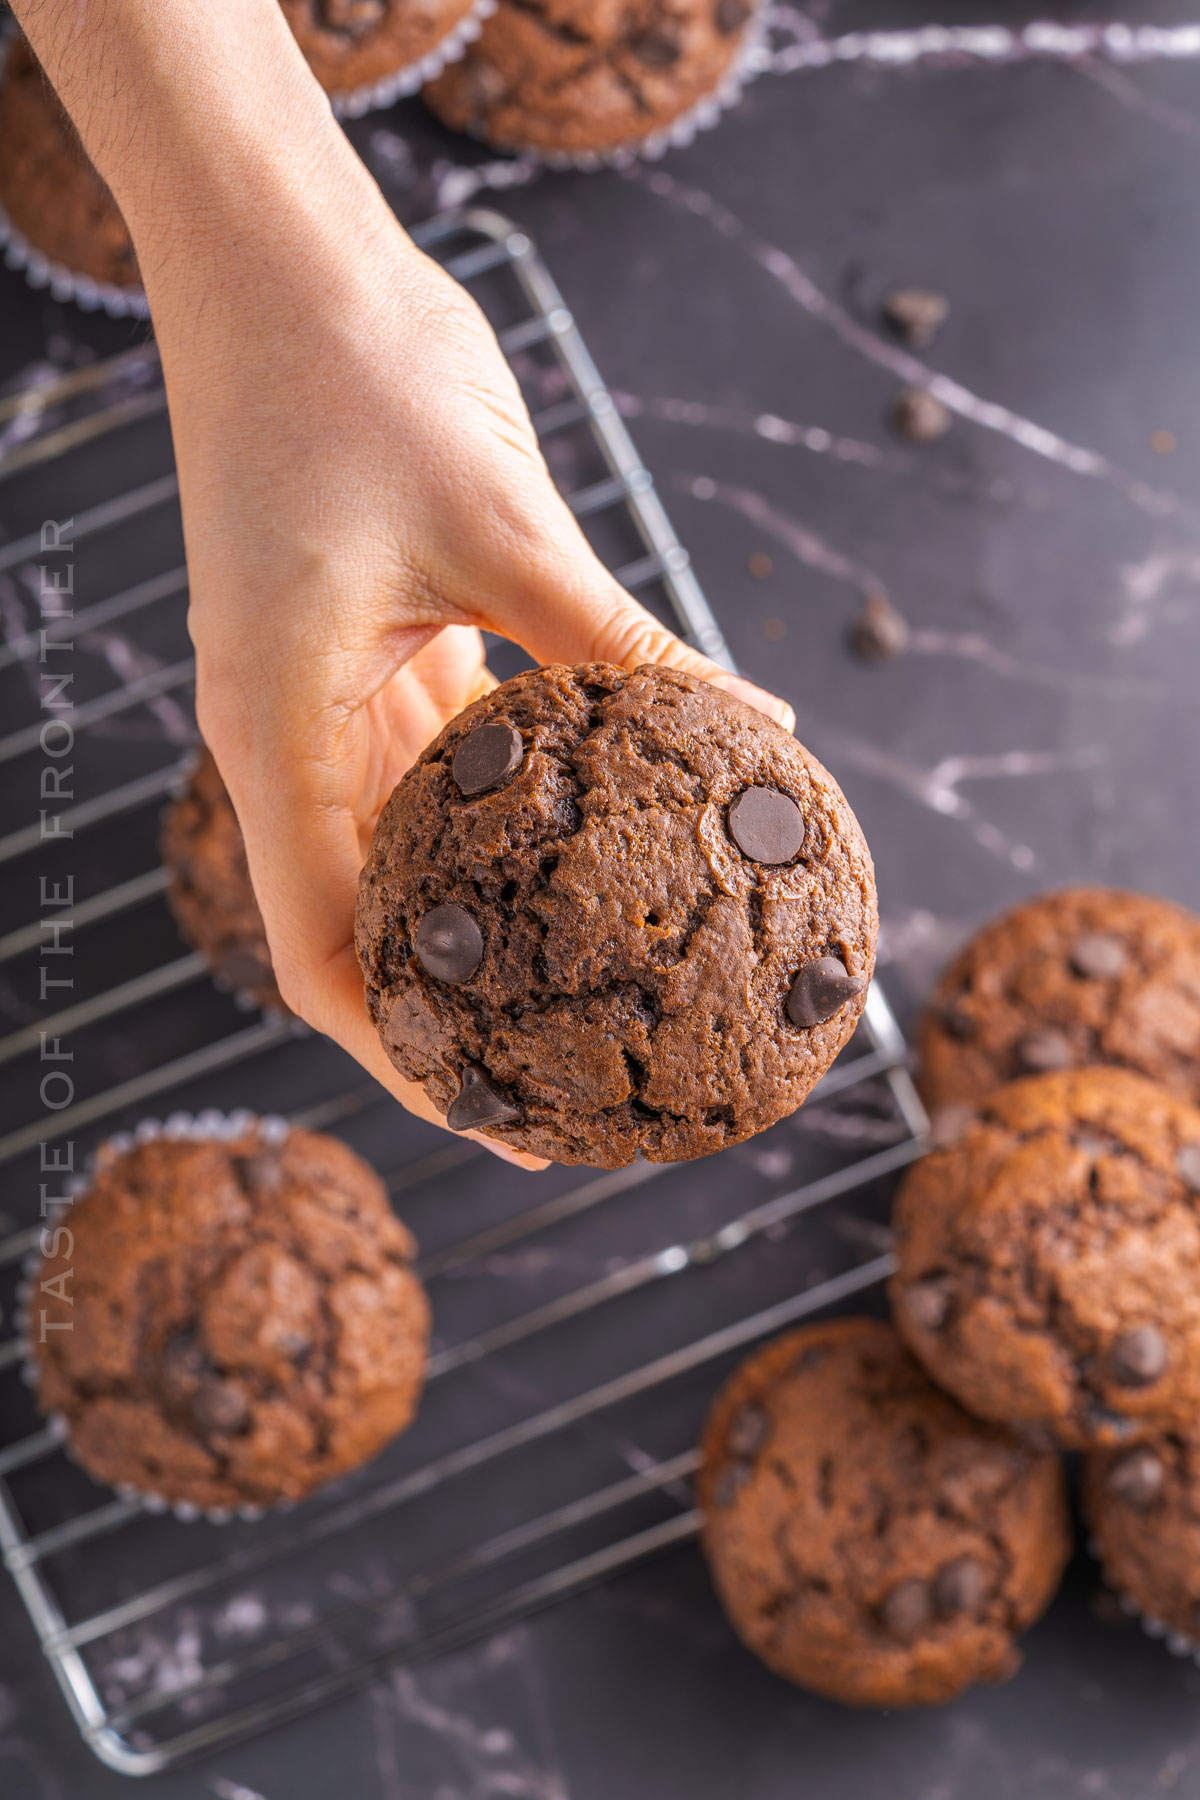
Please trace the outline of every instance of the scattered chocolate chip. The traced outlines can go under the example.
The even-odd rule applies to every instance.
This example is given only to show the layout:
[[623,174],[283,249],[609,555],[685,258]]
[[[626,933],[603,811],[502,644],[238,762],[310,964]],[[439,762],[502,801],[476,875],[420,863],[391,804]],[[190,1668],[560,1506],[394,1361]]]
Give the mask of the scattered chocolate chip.
[[850,648],[863,660],[875,663],[886,662],[903,654],[909,647],[911,632],[906,619],[881,592],[867,595],[862,610],[850,627],[849,636]]
[[273,1146],[267,1146],[246,1156],[234,1156],[231,1160],[236,1178],[245,1191],[251,1195],[272,1190],[278,1186],[282,1177],[282,1160],[280,1150]]
[[786,1002],[787,1015],[793,1024],[801,1028],[809,1028],[832,1018],[849,1000],[862,991],[865,984],[861,978],[850,975],[841,960],[827,954],[804,965],[794,980]]
[[673,66],[679,59],[682,53],[682,43],[677,35],[667,30],[654,30],[643,33],[632,41],[631,48],[640,61],[653,68],[665,68]]
[[483,938],[477,921],[463,908],[451,902],[433,908],[422,917],[414,939],[417,957],[426,971],[437,979],[454,985],[465,981],[477,970],[483,954]]
[[220,952],[214,963],[214,973],[236,991],[251,991],[273,983],[272,967],[268,955],[243,946],[231,946]]
[[727,817],[729,833],[736,845],[747,857],[761,864],[774,865],[790,862],[798,853],[804,842],[806,827],[803,814],[795,801],[777,789],[759,786],[743,789],[730,804]]
[[473,1065],[467,1065],[462,1072],[460,1092],[451,1104],[447,1114],[447,1126],[456,1131],[513,1122],[521,1118],[521,1109],[510,1101],[492,1084],[484,1073]]
[[949,314],[949,303],[945,296],[934,290],[913,285],[894,290],[884,299],[883,310],[885,318],[894,331],[914,347],[924,348],[930,345]]
[[949,1313],[953,1298],[953,1284],[949,1278],[936,1276],[911,1283],[902,1290],[905,1312],[915,1325],[922,1329],[936,1332],[942,1328]]
[[1125,1333],[1116,1339],[1110,1352],[1109,1365],[1112,1377],[1120,1386],[1136,1388],[1152,1385],[1165,1371],[1168,1361],[1168,1346],[1163,1334],[1156,1326],[1146,1325]]
[[729,1506],[750,1479],[752,1471],[750,1465],[742,1460],[726,1464],[715,1478],[712,1491],[712,1497],[715,1504],[722,1507]]
[[1192,1192],[1200,1193],[1200,1142],[1181,1146],[1176,1156],[1176,1167],[1179,1177]]
[[197,1426],[204,1432],[231,1434],[244,1430],[249,1423],[250,1411],[248,1403],[240,1388],[230,1381],[213,1380],[203,1383],[197,1390],[192,1401],[192,1410]]
[[730,1455],[741,1458],[752,1457],[760,1450],[767,1436],[767,1416],[761,1407],[746,1405],[739,1408],[732,1418],[726,1437],[726,1448]]
[[717,30],[724,35],[733,35],[745,25],[751,14],[751,6],[748,0],[717,0],[714,12],[714,20]]
[[1026,1072],[1039,1073],[1063,1070],[1072,1067],[1076,1058],[1070,1041],[1062,1032],[1049,1028],[1029,1032],[1019,1040],[1016,1046],[1016,1056],[1020,1068]]
[[942,1007],[937,1016],[948,1035],[961,1042],[973,1040],[976,1032],[976,1024],[973,1015],[968,1011],[961,1000],[953,1000]]
[[910,1640],[923,1630],[931,1621],[933,1610],[931,1594],[927,1583],[917,1578],[910,1578],[899,1583],[885,1598],[880,1608],[880,1620],[886,1630],[897,1638]]
[[890,416],[893,427],[902,436],[913,442],[920,443],[933,442],[945,435],[950,428],[952,417],[946,406],[931,393],[922,388],[909,388],[901,391],[893,404]]
[[1081,977],[1095,979],[1112,979],[1122,974],[1127,962],[1126,947],[1120,939],[1112,935],[1095,933],[1081,936],[1072,945],[1069,958],[1072,969]]
[[949,1148],[959,1141],[970,1124],[977,1116],[974,1108],[967,1102],[950,1102],[934,1109],[930,1117],[930,1140],[932,1147],[939,1149]]
[[938,1571],[934,1581],[934,1602],[937,1613],[944,1618],[977,1612],[984,1598],[987,1586],[987,1575],[983,1564],[973,1556],[963,1555],[947,1563]]
[[1137,1510],[1146,1510],[1159,1498],[1165,1483],[1165,1471],[1160,1457],[1149,1447],[1142,1446],[1132,1450],[1111,1465],[1107,1473],[1105,1484],[1112,1495]]
[[458,747],[452,760],[452,775],[462,794],[472,796],[494,788],[519,766],[524,757],[524,744],[520,733],[511,725],[501,720],[495,720],[476,728]]

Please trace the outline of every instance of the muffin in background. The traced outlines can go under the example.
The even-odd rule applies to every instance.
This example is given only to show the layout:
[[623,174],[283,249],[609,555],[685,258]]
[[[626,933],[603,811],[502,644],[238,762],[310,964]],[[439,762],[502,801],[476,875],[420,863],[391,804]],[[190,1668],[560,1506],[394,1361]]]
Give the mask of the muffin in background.
[[1192,1427],[1200,1409],[1200,1109],[1129,1070],[1098,1066],[1011,1082],[984,1099],[956,1141],[930,1153],[906,1174],[893,1211],[898,1269],[890,1288],[896,1326],[934,1378],[977,1416],[1044,1433],[1066,1447],[1125,1443],[1170,1426]]
[[1200,919],[1185,909],[1156,897],[1105,887],[1078,887],[1040,895],[983,926],[953,961],[936,988],[918,1031],[919,1089],[931,1111],[973,1103],[1004,1081],[1027,1075],[1100,1063],[1129,1068],[1160,1082],[1186,1098],[1200,1103]]
[[411,1266],[416,1248],[373,1171],[340,1141],[245,1115],[140,1127],[135,1139],[113,1140],[99,1152],[87,1191],[59,1221],[71,1234],[56,1233],[30,1284],[25,1330],[39,1404],[60,1422],[70,1454],[98,1481],[184,1510],[226,1513],[295,1500],[366,1462],[411,1421],[421,1389],[429,1326],[426,1295]]
[[[35,255],[23,255],[31,278],[36,277],[38,256],[50,265],[49,278],[57,271],[126,293],[134,303],[142,300],[136,256],[126,225],[104,181],[86,156],[73,125],[24,38],[18,35],[4,48],[0,96],[0,205],[10,228],[10,255],[21,248],[12,233]],[[71,297],[88,298],[87,289]]]
[[889,1326],[867,1318],[843,1318],[793,1331],[750,1355],[719,1393],[703,1433],[697,1497],[704,1514],[702,1544],[721,1602],[734,1629],[752,1652],[783,1678],[851,1706],[902,1707],[943,1703],[974,1683],[1006,1680],[1021,1662],[1015,1638],[1038,1618],[1054,1595],[1071,1546],[1061,1461],[1003,1428],[978,1422],[932,1384]]
[[284,15],[318,81],[342,112],[353,116],[413,91],[460,55],[494,7],[495,0],[280,0]]
[[549,0],[545,6],[531,7],[514,0],[502,0],[465,56],[423,90],[429,106],[445,124],[480,137],[499,150],[531,151],[550,160],[587,161],[640,152],[652,154],[671,141],[685,141],[738,98],[758,43],[759,7],[750,0],[642,0]]
[[1154,1632],[1178,1634],[1193,1651],[1200,1651],[1200,1438],[1169,1432],[1130,1448],[1094,1452],[1084,1460],[1083,1503],[1095,1550],[1107,1581]]
[[164,812],[160,848],[168,876],[167,902],[184,939],[204,957],[218,983],[268,1009],[287,1011],[274,976],[264,923],[253,891],[241,830],[231,800],[209,749],[202,747],[184,789]]

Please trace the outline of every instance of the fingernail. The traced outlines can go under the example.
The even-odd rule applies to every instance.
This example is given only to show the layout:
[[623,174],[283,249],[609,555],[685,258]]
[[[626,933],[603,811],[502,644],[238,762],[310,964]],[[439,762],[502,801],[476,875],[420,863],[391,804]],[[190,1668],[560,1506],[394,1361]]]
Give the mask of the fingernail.
[[795,714],[790,705],[781,699],[742,677],[731,674],[725,674],[714,678],[714,685],[742,700],[774,720],[790,733],[795,728]]

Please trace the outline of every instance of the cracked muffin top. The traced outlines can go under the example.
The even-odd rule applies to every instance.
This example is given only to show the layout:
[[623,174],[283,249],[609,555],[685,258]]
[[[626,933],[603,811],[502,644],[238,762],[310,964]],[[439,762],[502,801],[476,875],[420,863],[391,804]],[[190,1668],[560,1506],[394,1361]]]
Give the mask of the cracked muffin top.
[[110,191],[82,148],[78,134],[23,37],[18,36],[8,45],[0,91],[0,203],[11,222],[36,250],[71,273],[122,288],[137,289],[140,279],[134,249],[124,221]]
[[55,1255],[44,1258],[31,1283],[27,1329],[41,1407],[65,1421],[70,1452],[96,1480],[205,1510],[256,1507],[295,1498],[365,1462],[411,1421],[421,1389],[429,1324],[428,1300],[410,1265],[416,1248],[373,1171],[339,1140],[249,1121],[238,1137],[163,1137],[101,1152],[88,1193],[55,1221],[69,1229],[50,1234]]
[[1027,1078],[992,1092],[956,1142],[924,1158],[905,1178],[895,1208],[898,1265],[891,1293],[897,1326],[935,1379],[978,1415],[1041,1431],[1067,1446],[1115,1444],[1176,1423],[1187,1429],[1200,1414],[1200,1110],[1129,1070],[1097,1067]]
[[318,81],[328,94],[343,95],[386,79],[425,58],[478,9],[478,0],[280,0],[284,15]]
[[939,982],[919,1031],[920,1090],[931,1109],[974,1102],[1004,1081],[1024,1075],[1100,1063],[1131,1067],[1195,1101],[1200,1101],[1200,918],[1156,897],[1102,887],[1082,887],[1043,894],[987,924],[966,946]]
[[446,124],[479,135],[497,148],[580,155],[609,153],[644,143],[718,90],[737,62],[756,8],[750,0],[502,0],[465,56],[422,90],[429,105]]
[[796,1109],[851,1035],[866,998],[877,928],[872,862],[854,817],[830,775],[788,734],[760,713],[705,682],[669,668],[594,665],[537,669],[508,681],[458,715],[403,778],[380,815],[360,884],[356,937],[369,1011],[390,1059],[408,1079],[419,1082],[453,1129],[476,1127],[520,1150],[566,1162],[607,1166],[698,1157],[744,1139]]
[[888,1325],[866,1318],[846,1318],[804,1327],[759,1349],[739,1367],[715,1401],[703,1435],[697,1497],[704,1514],[702,1543],[724,1610],[745,1645],[784,1678],[848,1704],[887,1707],[942,1703],[975,1682],[1003,1680],[1020,1664],[1014,1638],[1041,1614],[1056,1589],[1071,1544],[1059,1457],[970,1417],[930,1382]]
[[161,850],[168,877],[167,902],[183,938],[203,956],[219,985],[250,997],[262,1007],[286,1011],[274,973],[264,924],[252,886],[241,829],[229,794],[210,751],[204,746],[182,792],[164,812]]

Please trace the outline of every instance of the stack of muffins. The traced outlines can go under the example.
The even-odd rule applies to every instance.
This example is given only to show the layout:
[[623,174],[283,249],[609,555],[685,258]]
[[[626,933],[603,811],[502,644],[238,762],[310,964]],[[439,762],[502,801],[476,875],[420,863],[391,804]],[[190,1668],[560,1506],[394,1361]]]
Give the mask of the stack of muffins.
[[[521,153],[558,167],[592,168],[660,154],[715,123],[764,64],[764,10],[761,0],[551,0],[534,8],[515,0],[280,0],[281,9],[305,59],[339,115],[355,117],[420,89],[438,119],[503,151]],[[9,263],[59,297],[118,315],[146,313],[133,247],[123,219],[23,37],[0,44],[0,244]]]
[[920,1028],[920,1086],[933,1120],[934,1147],[903,1182],[895,1210],[897,1268],[890,1292],[895,1328],[859,1319],[801,1330],[749,1358],[718,1398],[705,1435],[700,1483],[707,1553],[722,1600],[739,1634],[773,1669],[850,1704],[901,1705],[948,1699],[972,1681],[1001,1678],[1017,1665],[1013,1639],[1051,1599],[1069,1545],[1060,1452],[1083,1452],[1083,1510],[1106,1577],[1128,1609],[1181,1655],[1200,1651],[1200,920],[1160,899],[1086,887],[1042,896],[984,928],[945,973]]

